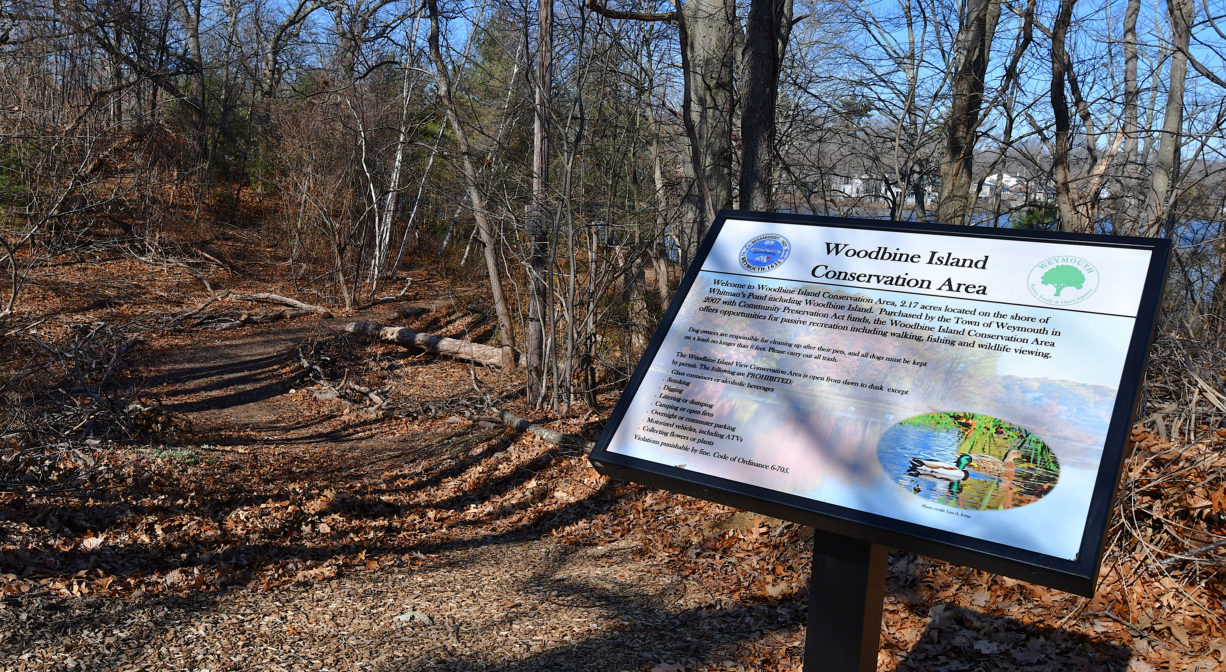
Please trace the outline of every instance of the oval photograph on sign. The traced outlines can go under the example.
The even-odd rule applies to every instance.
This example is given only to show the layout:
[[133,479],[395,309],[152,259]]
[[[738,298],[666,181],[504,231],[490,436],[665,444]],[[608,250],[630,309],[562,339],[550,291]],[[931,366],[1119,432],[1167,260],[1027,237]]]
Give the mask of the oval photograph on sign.
[[1027,430],[995,417],[965,412],[935,412],[908,418],[889,428],[878,443],[878,459],[890,477],[914,496],[943,505],[972,510],[998,510],[1023,506],[1042,498],[1054,488],[1059,478],[1059,462],[1045,442]]

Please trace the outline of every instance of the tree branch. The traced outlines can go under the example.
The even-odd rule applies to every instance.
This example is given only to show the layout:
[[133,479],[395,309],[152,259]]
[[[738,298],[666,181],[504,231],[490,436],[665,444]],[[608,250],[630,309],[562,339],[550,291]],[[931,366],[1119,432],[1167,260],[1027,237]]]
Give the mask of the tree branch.
[[600,4],[595,0],[584,0],[584,8],[611,19],[622,19],[663,22],[677,22],[677,11],[655,13],[649,12],[614,10]]

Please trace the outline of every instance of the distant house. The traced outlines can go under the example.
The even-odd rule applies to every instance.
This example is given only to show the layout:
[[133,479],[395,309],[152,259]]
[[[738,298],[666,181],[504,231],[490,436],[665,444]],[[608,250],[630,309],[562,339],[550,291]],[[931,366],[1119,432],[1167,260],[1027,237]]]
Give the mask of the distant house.
[[1004,172],[999,172],[986,177],[979,193],[979,198],[983,199],[995,197],[998,193],[1004,197],[1024,198],[1026,187],[1021,179]]
[[1056,190],[1054,185],[1044,178],[1038,178],[1030,181],[1026,184],[1025,199],[1026,203],[1041,204],[1054,204],[1056,201]]
[[874,177],[867,174],[862,174],[857,177],[840,177],[833,180],[832,189],[847,198],[859,199],[864,198],[890,200],[897,200],[901,195],[897,186],[888,180]]
[[845,196],[851,198],[859,198],[866,195],[865,188],[865,179],[861,178],[843,178],[835,186],[835,190],[840,192]]

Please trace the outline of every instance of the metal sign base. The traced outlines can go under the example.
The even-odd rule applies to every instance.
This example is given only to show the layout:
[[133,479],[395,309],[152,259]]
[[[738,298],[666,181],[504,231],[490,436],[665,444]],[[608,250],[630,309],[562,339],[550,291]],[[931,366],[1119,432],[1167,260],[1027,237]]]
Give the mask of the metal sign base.
[[872,672],[876,671],[881,629],[887,557],[887,547],[835,534],[816,531],[815,536],[804,661],[804,672]]

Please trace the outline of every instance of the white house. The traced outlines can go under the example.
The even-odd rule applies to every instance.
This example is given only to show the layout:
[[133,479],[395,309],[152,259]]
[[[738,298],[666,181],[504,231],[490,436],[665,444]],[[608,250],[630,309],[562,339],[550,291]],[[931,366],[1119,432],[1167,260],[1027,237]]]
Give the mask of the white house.
[[1004,172],[1000,172],[987,176],[984,181],[979,193],[979,198],[990,198],[997,194],[998,191],[1004,194],[1008,194],[1012,193],[1021,195],[1025,193],[1025,186],[1021,179]]
[[847,198],[875,198],[896,200],[903,195],[899,193],[898,187],[887,180],[871,176],[867,174],[862,174],[857,177],[850,177],[834,178],[832,189]]

